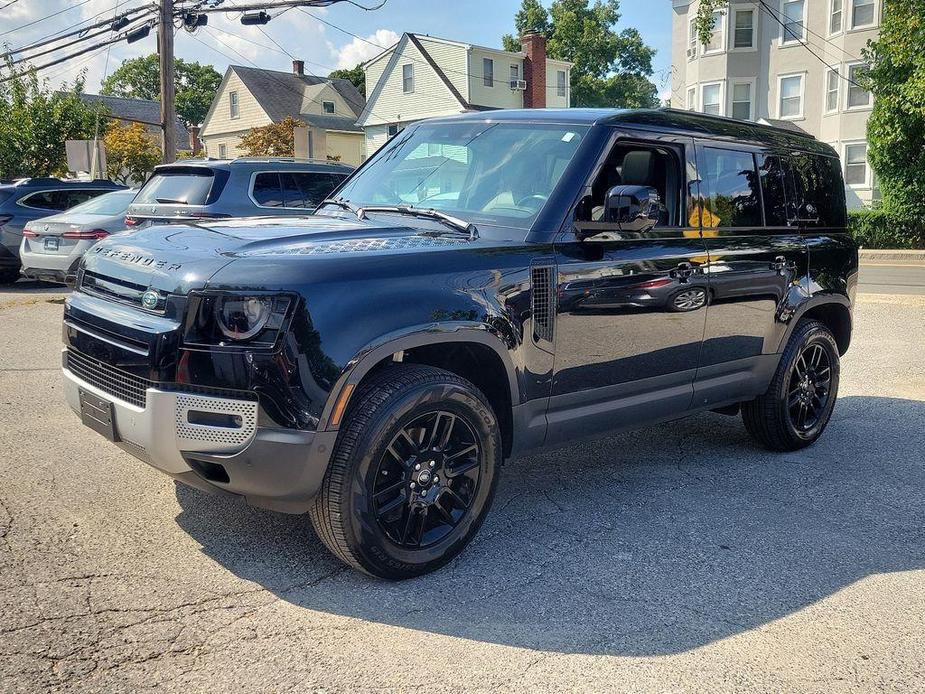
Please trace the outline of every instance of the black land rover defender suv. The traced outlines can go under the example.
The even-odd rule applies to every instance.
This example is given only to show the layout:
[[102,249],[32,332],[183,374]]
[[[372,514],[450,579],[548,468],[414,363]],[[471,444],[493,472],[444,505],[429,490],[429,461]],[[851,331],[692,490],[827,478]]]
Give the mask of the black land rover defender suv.
[[843,181],[835,151],[810,137],[749,123],[671,110],[627,111],[571,109],[475,113],[414,124],[391,139],[308,218],[234,219],[150,228],[104,240],[87,253],[65,310],[63,362],[67,399],[82,421],[138,458],[196,488],[244,497],[253,505],[309,515],[321,539],[344,562],[379,577],[402,578],[433,570],[457,554],[476,533],[490,506],[502,460],[529,451],[708,410],[740,412],[752,437],[771,450],[796,450],[817,440],[832,414],[839,381],[839,359],[850,343],[857,272],[857,248],[847,235]]

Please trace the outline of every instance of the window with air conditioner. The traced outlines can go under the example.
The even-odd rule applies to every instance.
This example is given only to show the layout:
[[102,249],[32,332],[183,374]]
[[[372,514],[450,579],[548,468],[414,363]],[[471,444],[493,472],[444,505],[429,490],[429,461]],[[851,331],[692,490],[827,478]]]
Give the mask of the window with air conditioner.
[[839,95],[841,78],[838,70],[832,69],[828,69],[826,73],[825,113],[832,113],[838,111]]
[[861,82],[865,76],[868,68],[866,64],[860,63],[848,65],[847,72],[847,86],[846,109],[862,109],[870,107],[872,99],[871,93],[861,86]]
[[731,104],[731,117],[741,120],[753,120],[753,105],[752,101],[753,91],[753,86],[752,82],[739,82],[732,85]]
[[781,41],[783,45],[801,43],[805,38],[805,0],[784,0],[782,4],[782,10],[781,12],[783,24]]
[[706,114],[715,115],[722,115],[722,82],[716,82],[701,85],[702,104],[701,111]]
[[852,4],[851,9],[851,24],[852,28],[859,28],[873,26],[875,22],[876,7],[875,6],[875,0],[851,0]]
[[755,31],[755,10],[751,8],[744,9],[734,9],[734,16],[733,43],[733,49],[753,49],[755,45],[754,33]]
[[803,96],[804,74],[780,76],[778,85],[779,101],[779,118],[784,119],[798,119],[803,117]]

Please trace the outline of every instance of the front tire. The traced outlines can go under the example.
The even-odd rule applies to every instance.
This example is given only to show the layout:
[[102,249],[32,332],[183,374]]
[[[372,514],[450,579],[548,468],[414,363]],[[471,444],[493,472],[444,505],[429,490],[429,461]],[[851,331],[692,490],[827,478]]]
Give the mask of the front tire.
[[478,531],[493,497],[503,452],[496,416],[484,395],[472,383],[447,371],[423,365],[406,364],[386,367],[358,390],[342,428],[320,492],[309,514],[319,538],[343,562],[368,574],[387,579],[404,579],[433,571],[457,556]]
[[831,416],[836,399],[840,373],[839,351],[833,335],[824,324],[816,320],[805,320],[797,326],[783,353],[774,377],[766,393],[752,401],[742,404],[742,416],[747,430],[756,441],[769,449],[779,451],[794,451],[814,443],[823,432]]

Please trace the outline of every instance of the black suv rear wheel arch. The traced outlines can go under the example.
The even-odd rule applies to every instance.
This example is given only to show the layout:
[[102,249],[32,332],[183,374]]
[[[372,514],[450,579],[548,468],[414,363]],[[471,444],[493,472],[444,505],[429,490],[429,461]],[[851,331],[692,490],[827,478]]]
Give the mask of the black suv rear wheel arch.
[[844,355],[848,349],[851,341],[852,321],[850,309],[840,301],[832,301],[832,297],[828,297],[819,302],[814,302],[806,308],[791,320],[791,328],[784,343],[788,340],[793,328],[800,320],[809,319],[817,320],[827,327],[835,339],[840,356]]

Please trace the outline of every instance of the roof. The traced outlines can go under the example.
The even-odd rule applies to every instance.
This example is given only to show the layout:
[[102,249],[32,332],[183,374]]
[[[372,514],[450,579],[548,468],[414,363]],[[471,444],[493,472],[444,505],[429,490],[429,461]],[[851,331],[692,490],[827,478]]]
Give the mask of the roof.
[[[290,116],[305,121],[314,116],[301,113],[305,95],[306,87],[330,83],[347,103],[353,112],[352,117],[334,117],[344,121],[355,122],[365,105],[365,100],[351,81],[339,78],[332,79],[311,75],[299,75],[287,72],[233,65],[228,68],[234,71],[273,122],[278,122]],[[335,129],[360,129],[342,127],[347,123],[341,123]]]
[[497,110],[486,113],[467,113],[433,119],[431,121],[462,120],[475,120],[565,123],[592,125],[622,125],[669,131],[679,134],[743,141],[769,146],[794,147],[829,155],[833,154],[833,149],[803,131],[795,132],[787,128],[668,108],[648,109],[565,108],[559,109],[513,109]]
[[355,167],[338,161],[329,160],[303,159],[291,157],[241,157],[234,159],[214,159],[206,157],[200,158],[179,160],[170,164],[158,164],[154,170],[199,167],[225,170],[241,168],[255,170],[272,170],[287,171],[292,170],[318,172],[351,173]]
[[[152,100],[80,93],[80,97],[83,102],[90,105],[101,103],[109,112],[113,118],[156,126],[160,126],[161,113],[160,102]],[[188,130],[178,117],[176,121],[177,145],[179,149],[190,149]]]

